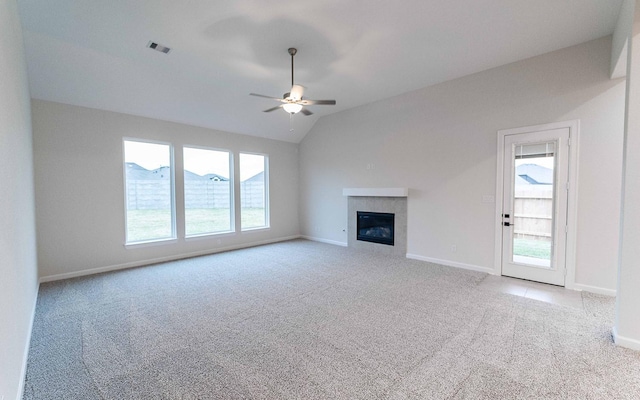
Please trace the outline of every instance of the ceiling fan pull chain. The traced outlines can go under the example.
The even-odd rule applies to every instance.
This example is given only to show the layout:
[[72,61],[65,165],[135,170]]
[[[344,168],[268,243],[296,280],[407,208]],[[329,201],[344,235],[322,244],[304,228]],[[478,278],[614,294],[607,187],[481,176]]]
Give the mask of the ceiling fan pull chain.
[[292,132],[294,131],[292,123],[293,119],[293,113],[290,113],[289,115],[290,119],[289,123],[290,127],[289,131]]

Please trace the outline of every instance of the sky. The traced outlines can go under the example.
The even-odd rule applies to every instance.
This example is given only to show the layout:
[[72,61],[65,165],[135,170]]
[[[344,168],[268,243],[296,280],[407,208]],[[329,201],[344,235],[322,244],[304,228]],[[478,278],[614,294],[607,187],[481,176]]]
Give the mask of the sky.
[[229,152],[184,147],[184,169],[186,170],[202,176],[210,173],[219,175],[229,179]]
[[[229,153],[225,151],[221,151],[197,148],[184,147],[184,169],[201,176],[211,173],[229,178]],[[170,165],[170,145],[135,141],[125,141],[125,162],[130,162],[135,163],[146,169],[151,170]],[[243,181],[251,177],[264,170],[264,156],[260,155],[246,154],[240,153],[240,180]]]

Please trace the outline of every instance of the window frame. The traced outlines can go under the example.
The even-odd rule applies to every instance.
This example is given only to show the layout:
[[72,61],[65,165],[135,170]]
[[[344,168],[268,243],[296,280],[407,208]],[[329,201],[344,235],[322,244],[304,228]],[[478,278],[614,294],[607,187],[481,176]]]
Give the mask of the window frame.
[[[124,244],[127,248],[169,243],[177,242],[176,206],[175,181],[175,166],[174,147],[172,143],[163,141],[129,137],[122,137],[122,162],[123,172],[124,194],[123,198],[124,202]],[[134,241],[129,241],[128,210],[127,179],[126,142],[134,142],[161,145],[166,145],[169,149],[170,175],[169,180],[171,212],[171,236],[169,237]]]
[[[239,210],[240,232],[246,232],[264,230],[268,230],[271,228],[270,223],[270,192],[269,188],[270,184],[269,175],[269,155],[265,153],[240,151],[238,153],[238,172],[239,198],[239,204],[240,208]],[[242,183],[240,176],[242,168],[241,163],[241,157],[243,154],[263,157],[263,163],[264,189],[263,198],[265,211],[264,214],[265,224],[262,226],[251,227],[245,228],[242,223],[242,213],[243,209],[242,204]]]
[[[182,155],[183,193],[184,199],[183,203],[184,219],[184,234],[185,240],[189,240],[214,236],[222,236],[236,233],[236,227],[235,218],[236,214],[235,205],[235,179],[234,156],[234,152],[228,149],[227,149],[196,145],[182,145]],[[187,171],[184,165],[185,156],[184,152],[185,148],[200,150],[206,150],[211,151],[224,152],[229,155],[229,193],[230,215],[230,225],[229,230],[225,231],[211,232],[188,235],[187,232],[187,221],[186,214],[187,210],[186,203],[186,181],[183,174]]]

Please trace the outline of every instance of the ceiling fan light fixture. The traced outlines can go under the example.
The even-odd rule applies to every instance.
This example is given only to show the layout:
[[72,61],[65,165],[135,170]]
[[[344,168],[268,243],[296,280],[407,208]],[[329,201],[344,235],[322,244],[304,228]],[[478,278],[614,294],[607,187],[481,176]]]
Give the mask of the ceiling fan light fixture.
[[287,103],[282,106],[282,107],[287,113],[294,114],[298,113],[302,108],[303,106],[299,104],[293,103]]
[[303,99],[304,90],[304,86],[295,84],[294,77],[294,56],[298,51],[294,48],[289,48],[288,51],[291,57],[291,90],[284,94],[282,98],[279,98],[253,93],[249,95],[266,98],[280,102],[281,105],[264,110],[263,112],[269,113],[281,108],[285,110],[291,116],[302,111],[303,115],[308,116],[313,115],[313,112],[302,106],[315,105],[336,105],[336,100],[321,100]]

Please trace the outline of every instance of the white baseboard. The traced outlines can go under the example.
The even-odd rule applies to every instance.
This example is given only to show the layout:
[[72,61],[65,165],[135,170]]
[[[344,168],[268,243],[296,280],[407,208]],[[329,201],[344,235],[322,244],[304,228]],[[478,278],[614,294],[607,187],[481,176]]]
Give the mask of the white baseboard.
[[34,300],[30,318],[30,324],[28,330],[27,337],[28,339],[24,351],[21,370],[21,377],[18,388],[18,396],[17,400],[19,400],[23,398],[25,382],[26,382],[26,372],[31,340],[32,334],[35,318],[37,302],[39,291],[40,283],[37,283],[36,291],[36,295]]
[[616,345],[634,350],[640,351],[640,340],[628,338],[623,336],[620,336],[617,332],[615,326],[612,330],[613,338]]
[[107,266],[66,273],[52,275],[40,277],[39,282],[41,283],[54,281],[90,275],[136,267],[164,262],[172,261],[194,257],[208,255],[228,251],[252,247],[291,240],[302,238],[300,235],[291,236],[278,238],[240,244],[195,252],[178,254],[164,257],[141,260],[133,262]]
[[407,253],[406,256],[408,258],[442,265],[447,266],[486,273],[490,274],[494,274],[493,268],[486,267],[470,264],[463,263],[447,260],[438,259],[419,255],[415,254]]
[[615,297],[617,293],[616,290],[598,287],[587,285],[576,283],[573,284],[573,289],[579,291],[585,291],[597,294],[605,295]]
[[335,245],[343,247],[348,247],[348,244],[345,242],[336,241],[332,240],[314,237],[303,235],[302,234],[301,238],[312,241]]

